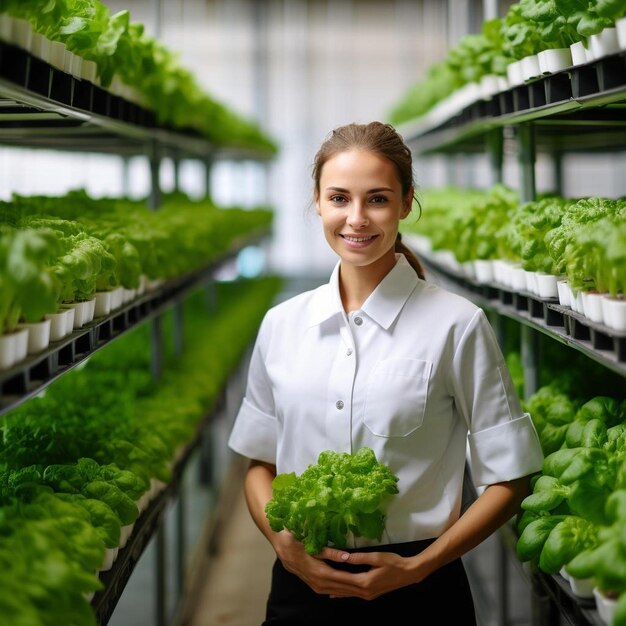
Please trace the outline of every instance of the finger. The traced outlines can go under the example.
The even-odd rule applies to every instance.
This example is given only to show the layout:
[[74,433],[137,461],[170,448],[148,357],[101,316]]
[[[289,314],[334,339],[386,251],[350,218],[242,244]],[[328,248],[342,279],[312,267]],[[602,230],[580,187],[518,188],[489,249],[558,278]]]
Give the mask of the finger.
[[339,562],[344,562],[348,560],[350,553],[337,549],[325,547],[322,551],[315,556],[320,559],[325,560],[329,560]]

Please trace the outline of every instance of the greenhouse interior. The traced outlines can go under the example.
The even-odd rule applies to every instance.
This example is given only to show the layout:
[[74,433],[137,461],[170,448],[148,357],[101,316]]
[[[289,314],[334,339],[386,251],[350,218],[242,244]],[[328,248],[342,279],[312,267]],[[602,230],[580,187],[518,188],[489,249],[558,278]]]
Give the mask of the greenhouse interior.
[[10,626],[298,626],[327,624],[529,626],[626,626],[626,1],[612,0],[0,0],[0,624]]

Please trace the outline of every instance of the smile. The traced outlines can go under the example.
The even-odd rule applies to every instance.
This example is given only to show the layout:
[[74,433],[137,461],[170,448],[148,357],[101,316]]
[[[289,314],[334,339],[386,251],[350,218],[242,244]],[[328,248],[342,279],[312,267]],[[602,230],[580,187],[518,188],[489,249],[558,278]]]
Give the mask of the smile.
[[357,243],[368,241],[374,238],[376,236],[374,235],[363,237],[354,237],[346,235],[341,235],[341,237],[342,237],[348,241],[352,242]]

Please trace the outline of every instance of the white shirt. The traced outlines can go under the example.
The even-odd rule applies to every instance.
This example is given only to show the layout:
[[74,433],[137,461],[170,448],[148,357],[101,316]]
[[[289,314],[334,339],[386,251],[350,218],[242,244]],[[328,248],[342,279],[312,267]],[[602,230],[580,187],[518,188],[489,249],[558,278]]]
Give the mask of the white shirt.
[[523,413],[501,352],[484,311],[469,301],[418,278],[402,254],[395,265],[358,310],[345,315],[338,291],[339,262],[328,284],[294,297],[271,308],[262,322],[251,359],[246,393],[230,436],[229,446],[242,455],[277,465],[277,472],[302,472],[325,449],[351,453],[366,445],[398,476],[399,495],[394,495],[386,511],[386,530],[381,542],[358,539],[355,546],[410,541],[438,536],[459,518],[466,453],[468,449],[472,478],[477,486],[515,479],[541,469],[543,457],[537,434],[529,415]]

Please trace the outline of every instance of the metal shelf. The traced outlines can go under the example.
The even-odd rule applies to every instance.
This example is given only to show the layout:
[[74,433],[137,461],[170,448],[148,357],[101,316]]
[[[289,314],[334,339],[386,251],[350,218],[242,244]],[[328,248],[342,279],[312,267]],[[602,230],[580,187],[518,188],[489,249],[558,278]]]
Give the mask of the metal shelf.
[[619,374],[626,377],[626,333],[621,333],[595,323],[565,307],[559,305],[557,299],[541,299],[527,292],[514,292],[506,287],[494,283],[484,284],[458,274],[421,253],[420,258],[424,265],[444,287],[458,293],[471,300],[483,308],[489,309],[539,331],[560,342],[579,351],[598,363]]
[[88,81],[79,79],[60,70],[16,47],[0,41],[0,143],[15,146],[86,152],[98,152],[129,156],[151,154],[157,146],[162,153],[180,157],[217,160],[222,159],[239,160],[243,159],[268,160],[273,157],[272,151],[241,146],[216,146],[194,129],[174,129],[160,125],[151,111],[107,91]]
[[550,152],[624,150],[626,146],[626,50],[586,64],[573,67],[526,83],[495,95],[490,99],[475,102],[456,115],[443,121],[430,119],[428,113],[418,120],[405,124],[402,133],[412,149],[421,154],[455,152],[485,152],[487,148],[487,136],[492,129],[507,128],[513,134],[516,126],[531,121],[537,126],[536,145],[538,150]]
[[105,317],[98,318],[80,329],[76,330],[68,337],[53,343],[44,352],[29,357],[12,368],[0,374],[0,416],[34,396],[58,378],[100,349],[145,321],[153,319],[175,304],[179,302],[192,290],[210,281],[219,266],[234,257],[238,251],[249,245],[257,243],[269,234],[265,231],[239,239],[230,251],[207,267],[166,283],[160,287],[141,296]]

